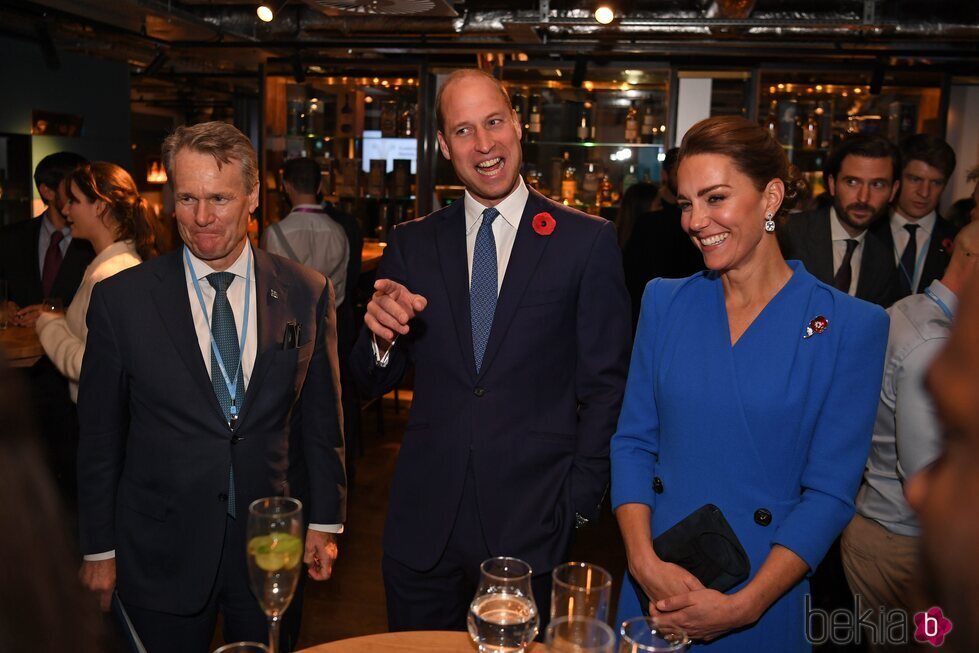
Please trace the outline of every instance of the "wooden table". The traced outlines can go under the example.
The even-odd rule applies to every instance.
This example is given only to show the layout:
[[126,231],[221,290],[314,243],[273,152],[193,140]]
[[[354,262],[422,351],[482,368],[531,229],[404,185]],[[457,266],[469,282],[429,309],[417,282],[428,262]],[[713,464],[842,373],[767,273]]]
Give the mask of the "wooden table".
[[[341,640],[305,649],[296,653],[474,653],[476,649],[468,634],[463,632],[431,631],[386,633]],[[544,644],[534,643],[527,649],[527,653],[545,653]]]
[[381,258],[383,254],[384,246],[378,242],[365,240],[363,244],[362,251],[361,273],[372,271],[378,267]]
[[6,329],[0,329],[0,348],[12,367],[28,367],[34,364],[44,353],[34,328],[9,325]]

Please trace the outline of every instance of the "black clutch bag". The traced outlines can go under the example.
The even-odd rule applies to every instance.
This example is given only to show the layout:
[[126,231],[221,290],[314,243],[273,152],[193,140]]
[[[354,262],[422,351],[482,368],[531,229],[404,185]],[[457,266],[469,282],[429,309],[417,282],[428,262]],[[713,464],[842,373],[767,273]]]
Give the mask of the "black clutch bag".
[[[659,559],[681,566],[695,576],[707,588],[725,592],[746,580],[750,573],[750,561],[743,547],[719,508],[712,504],[706,504],[689,515],[654,539],[653,547]],[[642,606],[647,606],[650,600],[635,579],[629,576]]]

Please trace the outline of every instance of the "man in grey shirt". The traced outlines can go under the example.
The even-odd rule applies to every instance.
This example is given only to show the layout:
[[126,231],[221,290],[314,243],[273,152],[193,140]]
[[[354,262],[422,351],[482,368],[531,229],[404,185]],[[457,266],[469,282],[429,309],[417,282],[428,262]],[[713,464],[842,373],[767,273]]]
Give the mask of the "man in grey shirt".
[[283,185],[293,207],[291,212],[280,222],[271,226],[264,234],[262,246],[268,252],[288,258],[316,270],[332,281],[335,292],[337,309],[342,305],[346,292],[347,265],[350,254],[348,241],[342,225],[332,219],[317,200],[321,177],[319,165],[310,158],[294,158],[285,162],[283,170]]
[[[888,311],[891,319],[885,367],[872,446],[862,484],[856,499],[857,514],[844,532],[842,540],[842,556],[847,579],[854,593],[860,595],[863,607],[873,610],[875,620],[881,609],[904,608],[910,615],[930,607],[919,580],[919,524],[904,495],[904,482],[911,476],[934,461],[940,455],[942,434],[931,399],[923,383],[928,368],[947,341],[960,292],[966,279],[976,271],[979,252],[979,223],[970,223],[956,238],[950,263],[942,279],[933,281],[922,294],[911,295],[895,303]],[[871,650],[882,650],[871,645]]]

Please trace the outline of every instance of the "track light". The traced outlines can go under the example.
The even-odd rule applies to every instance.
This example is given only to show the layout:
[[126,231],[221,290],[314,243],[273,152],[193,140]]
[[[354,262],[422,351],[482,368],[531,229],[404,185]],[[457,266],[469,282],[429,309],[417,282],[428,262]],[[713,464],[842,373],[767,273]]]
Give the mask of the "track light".
[[594,11],[594,17],[597,22],[603,25],[608,25],[614,20],[615,16],[613,9],[608,5],[602,4]]
[[259,5],[256,10],[257,17],[262,21],[267,23],[272,21],[278,13],[280,13],[289,0],[285,0],[279,5],[278,10],[273,10],[273,4],[269,3],[264,3]]

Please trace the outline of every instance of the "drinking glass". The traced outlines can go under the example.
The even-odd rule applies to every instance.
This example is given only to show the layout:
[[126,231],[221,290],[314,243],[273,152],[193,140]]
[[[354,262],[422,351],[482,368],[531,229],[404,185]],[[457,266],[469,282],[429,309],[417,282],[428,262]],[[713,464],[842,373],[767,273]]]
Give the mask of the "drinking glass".
[[547,649],[550,653],[613,653],[615,642],[615,635],[613,631],[604,621],[586,616],[575,615],[573,616],[563,616],[553,619],[547,627],[545,640]]
[[498,557],[485,560],[480,567],[480,583],[470,607],[468,619],[469,634],[481,653],[522,653],[527,645],[533,640],[538,631],[539,617],[531,586],[532,570],[529,564],[519,559],[508,557]]
[[568,562],[557,567],[552,571],[551,619],[563,616],[586,616],[607,622],[611,594],[612,578],[609,572],[596,565],[583,562]]
[[689,640],[685,634],[673,635],[667,635],[658,629],[654,619],[647,617],[636,617],[623,622],[620,631],[621,636],[619,653],[658,653],[681,652],[688,651]]
[[8,282],[5,280],[0,280],[0,329],[7,329],[9,318],[9,312],[7,307],[8,301]]
[[301,573],[304,548],[302,533],[302,505],[298,500],[286,497],[269,497],[254,501],[250,504],[247,526],[247,560],[251,588],[268,619],[269,625],[269,652],[275,653],[278,647],[279,630],[282,616],[292,600]]
[[241,642],[229,643],[218,648],[212,653],[269,653],[269,649],[265,644],[254,642],[249,642],[243,641]]

